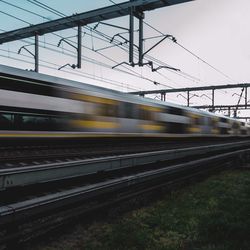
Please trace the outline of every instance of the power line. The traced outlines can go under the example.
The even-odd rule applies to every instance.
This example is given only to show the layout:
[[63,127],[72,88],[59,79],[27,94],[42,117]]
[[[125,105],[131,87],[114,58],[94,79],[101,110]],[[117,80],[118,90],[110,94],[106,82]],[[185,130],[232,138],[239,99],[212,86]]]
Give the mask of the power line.
[[[199,78],[198,80],[197,77],[195,77],[189,74],[182,71],[173,71],[168,68],[169,67],[171,67],[171,65],[167,64],[166,63],[159,60],[151,56],[147,55],[144,57],[148,58],[155,63],[157,60],[159,64],[160,65],[156,65],[159,66],[163,65],[167,67],[165,69],[172,73],[173,73],[179,76],[195,83],[201,82]],[[143,21],[144,23],[145,24],[154,30],[158,32],[163,36],[167,36],[166,35],[159,31],[147,22]],[[116,2],[112,0],[107,0],[117,6],[121,9],[122,9]],[[170,38],[171,41],[176,41],[176,39],[172,39]],[[149,64],[148,66],[150,67]],[[172,37],[171,35],[170,37]]]
[[[82,58],[87,62],[99,65],[106,68],[111,69],[111,66],[107,65],[109,64],[102,63],[87,57]],[[67,49],[63,49],[68,52],[63,54],[71,57],[75,57],[75,56],[72,51],[71,51]],[[54,52],[61,53],[58,50],[47,47],[43,47],[46,49]],[[3,51],[10,53],[14,53],[20,55],[17,53],[1,49],[0,50]],[[54,44],[48,43],[46,41],[46,44],[57,48],[57,46],[53,45]],[[56,66],[58,68],[60,65],[55,64],[51,63],[49,64]],[[136,89],[131,86],[132,85],[127,84],[126,85],[131,87],[128,88],[132,89]],[[32,58],[32,57],[24,55],[21,55],[28,58]],[[126,71],[120,70],[119,71],[123,73],[127,73]],[[43,62],[50,63],[42,60],[41,60],[39,60]],[[5,30],[1,29],[2,31],[6,32]],[[114,81],[115,82],[114,80],[109,79],[110,81]],[[28,42],[24,40],[23,41],[27,43],[28,43]],[[67,53],[69,52],[73,54],[71,54]],[[29,43],[29,44],[33,44],[31,43]],[[124,84],[126,83],[121,83]],[[136,78],[136,75],[135,76]]]
[[[235,83],[235,80],[231,78],[231,77],[224,73],[220,70],[215,67],[209,63],[193,52],[181,44],[177,41],[174,41],[174,43],[175,43],[180,47],[202,62],[219,73],[220,74],[222,75],[231,81],[234,81]],[[154,27],[148,23],[144,21],[145,24],[149,27],[157,32],[162,35],[164,35],[164,33],[163,33],[159,30]]]
[[[130,86],[130,85],[117,81],[113,80],[103,77],[95,76],[94,78],[91,74],[84,72],[85,73],[81,72],[82,73],[77,72],[77,74],[83,76],[81,77],[86,77],[93,80],[98,80],[95,78],[99,78],[98,81],[100,81],[123,88],[125,84],[130,90],[139,90],[135,88]],[[40,60],[41,62],[56,67],[57,69],[60,65],[50,62],[44,60]],[[7,52],[8,54],[12,54],[21,55],[15,52],[2,49],[0,49],[0,51]],[[0,56],[8,58],[19,61],[19,58],[15,58],[10,56],[0,55]],[[66,70],[61,70],[70,74],[75,75],[75,70],[74,73]],[[27,63],[32,64],[31,62],[26,60],[20,59],[20,61]],[[26,55],[22,55],[23,57],[31,59],[33,57]],[[40,65],[47,68],[49,67],[46,65]],[[48,68],[55,70],[55,68],[51,67]]]
[[[26,0],[29,2],[36,5],[37,6],[53,13],[61,17],[64,17],[67,16],[63,13],[37,0]],[[95,30],[88,26],[85,27],[85,28],[91,31],[91,34],[87,34],[85,31],[85,35],[86,34],[92,37],[93,37],[92,33],[93,30],[94,32],[108,40],[109,41],[105,41],[110,43],[111,39],[117,43],[116,46],[122,49],[128,53],[128,51],[123,49],[122,47],[124,47],[120,45],[118,40],[114,39],[111,37],[99,31]],[[176,73],[177,75],[182,77],[190,81],[194,82],[195,77],[191,76],[191,75],[184,72],[173,72],[171,73]],[[100,39],[103,41],[105,40],[100,38],[101,37],[96,37],[94,38]],[[171,65],[164,63],[165,66],[169,67]],[[125,67],[128,70],[134,73],[135,73],[134,71]],[[173,82],[173,80],[165,77],[167,79],[172,82]],[[110,1],[114,4],[117,4],[113,1]],[[151,58],[154,62],[154,58],[152,56]],[[160,83],[161,85],[166,86],[166,85]],[[99,54],[103,56],[102,52],[101,54],[100,52]],[[168,69],[166,69],[169,71],[172,71]],[[125,47],[127,48],[129,47],[127,46]],[[118,63],[114,61],[116,64]],[[153,82],[154,84],[154,81],[150,81]],[[122,65],[123,67],[125,66],[123,65]],[[120,7],[119,4],[118,6]],[[96,50],[95,52],[97,52]]]
[[32,24],[28,22],[23,20],[22,19],[10,14],[5,12],[1,10],[0,9],[0,13],[4,14],[15,19],[19,21],[21,21],[29,25],[30,25]]
[[[65,17],[66,15],[64,13],[60,12],[59,11],[54,9],[47,5],[40,2],[41,1],[33,0],[26,0],[40,7],[52,12],[53,13],[60,16],[61,17]],[[156,82],[148,78],[144,77],[141,76],[132,70],[126,67],[125,68],[128,70],[134,73],[133,74],[133,75],[136,74],[141,78],[148,81],[155,83]],[[109,40],[110,42],[111,38],[112,37],[107,37],[109,36],[101,32],[94,30],[94,32]],[[117,64],[119,62],[115,62],[117,61],[111,59],[98,51],[95,51],[95,52],[109,60],[112,61]],[[87,26],[86,28],[91,31],[93,31],[93,29]],[[118,43],[117,46],[119,46],[120,47]],[[90,36],[92,36],[91,33]],[[100,39],[99,37],[98,39]],[[122,66],[124,67],[124,65]],[[164,84],[163,85],[164,87]]]
[[[66,15],[61,12],[58,11],[45,4],[41,3],[40,1],[34,0],[26,0],[29,2],[36,5],[53,13],[60,16],[61,17],[66,17]],[[115,61],[114,60],[107,56],[105,56],[101,53],[97,51],[93,51],[96,53],[97,53],[103,57],[104,57],[109,60],[114,62],[115,63],[119,63]],[[134,73],[132,74],[137,74],[139,77],[140,75],[135,72],[129,68],[128,68],[123,65],[123,66],[125,69],[130,71]],[[93,50],[87,47],[84,48],[91,50],[92,52]],[[147,80],[149,79],[146,78],[142,78]],[[154,81],[152,80],[148,80],[152,82]],[[60,37],[62,38],[61,35]],[[72,42],[71,39],[70,41]]]
[[216,68],[212,65],[197,55],[179,43],[177,41],[176,44],[192,55],[197,58],[197,59],[201,61],[216,71],[231,81],[236,82],[238,81],[236,81],[226,74],[224,73],[220,70]]
[[[2,2],[13,7],[17,8],[18,9],[34,15],[37,16],[42,17],[40,18],[44,18],[43,16],[39,14],[29,10],[23,8],[14,4],[8,2],[4,0],[0,0],[0,2]],[[49,18],[47,18],[45,19],[49,20]]]
[[[47,11],[53,11],[52,13],[57,14],[55,15],[66,16],[63,13],[56,10],[52,8],[47,5],[43,4],[38,1],[34,0],[33,1],[29,0],[26,0],[32,3],[35,2],[37,2],[33,4],[39,4],[44,5],[42,6],[39,5],[39,7],[44,8],[46,8]],[[145,80],[155,83],[155,81],[150,79],[146,77],[144,77],[132,70],[126,67],[125,68],[125,69],[131,71],[132,73],[127,72],[123,70],[117,69],[116,70],[124,73],[129,74],[135,77],[138,77]],[[22,10],[37,16],[48,19],[49,21],[49,19],[36,13],[32,11],[26,10],[20,7],[13,4],[9,4],[9,3],[3,0],[0,0],[0,1],[5,3]],[[97,60],[87,59],[85,56],[84,60],[98,65],[103,67],[107,67],[107,65],[105,65],[102,63],[95,61]],[[100,52],[95,51],[96,53],[105,58],[115,63],[117,63],[116,61],[112,59]],[[14,18],[30,25],[32,24],[24,20],[16,17],[7,13],[4,13]],[[174,87],[164,84],[160,83],[156,83],[158,84],[172,88]],[[173,80],[168,78],[164,76],[164,78],[168,80],[169,81],[173,82]],[[179,76],[186,78],[187,80],[191,80],[190,79],[180,74],[177,75],[181,75]],[[85,48],[92,51],[94,51],[85,46],[82,46]],[[104,38],[107,39],[111,39],[106,37],[108,37],[108,36],[104,34],[105,35]],[[103,37],[103,33],[99,32],[98,33],[99,36],[101,34]],[[53,35],[55,35],[61,38],[63,38],[62,37],[56,34]],[[111,66],[108,66],[108,68],[111,68]],[[164,75],[162,74],[158,74],[162,76]],[[91,37],[91,33],[87,35],[90,35]],[[88,34],[86,32],[85,31],[85,34]],[[90,28],[88,27],[88,29],[92,29]],[[104,39],[101,40],[105,41]],[[72,42],[74,41],[69,40]],[[192,76],[188,76],[191,77],[192,79]],[[97,39],[102,39],[100,38],[99,38]]]
[[[140,74],[137,73],[128,68],[128,69],[125,67],[126,70],[132,71],[132,73],[130,73],[124,70],[118,69],[114,69],[117,71],[131,75],[135,77],[138,77],[145,80],[152,82],[154,82],[154,81],[150,79],[145,77],[141,77]],[[25,23],[30,25],[32,24],[22,19],[12,15],[5,12],[2,12],[5,14],[9,16]],[[106,56],[99,52],[95,52],[97,53],[103,57],[104,57],[109,60],[115,63],[117,63],[117,62],[107,56]],[[99,62],[100,63],[95,63],[98,61],[91,59],[90,63],[93,63],[104,67],[104,66],[104,64]],[[112,66],[106,65],[105,66],[106,68],[112,69]],[[93,50],[85,46],[82,46],[86,49],[93,51]],[[53,34],[61,38],[63,38],[63,37],[56,34]],[[12,5],[12,6],[17,7],[17,6]],[[74,41],[68,40],[72,42]],[[33,13],[34,15],[34,12]],[[86,61],[86,58],[85,59]]]

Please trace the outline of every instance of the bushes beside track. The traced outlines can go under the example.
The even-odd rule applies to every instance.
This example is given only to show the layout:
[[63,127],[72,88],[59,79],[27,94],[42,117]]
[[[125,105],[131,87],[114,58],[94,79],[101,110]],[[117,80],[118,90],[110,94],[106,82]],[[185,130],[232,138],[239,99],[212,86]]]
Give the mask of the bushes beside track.
[[56,244],[44,249],[133,249],[137,249],[196,250],[210,250],[214,249],[227,250],[231,250],[250,249],[250,241],[249,237],[250,229],[250,171],[235,170],[224,172],[216,176],[212,176],[205,181],[194,185],[192,185],[166,195],[162,200],[148,206],[129,213],[118,219],[110,223],[96,223],[90,226],[87,230],[82,226],[77,226],[77,230],[71,235],[63,238],[62,243]]

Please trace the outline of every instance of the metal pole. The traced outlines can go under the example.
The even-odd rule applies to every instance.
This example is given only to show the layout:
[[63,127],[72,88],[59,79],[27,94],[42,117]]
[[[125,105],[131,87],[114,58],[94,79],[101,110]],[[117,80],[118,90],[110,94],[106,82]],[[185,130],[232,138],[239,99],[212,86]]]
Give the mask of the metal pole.
[[216,90],[212,89],[212,106],[214,110],[215,98],[215,91]]
[[246,110],[247,108],[248,99],[247,101],[248,98],[247,87],[245,87],[245,106]]
[[189,108],[190,104],[190,93],[191,92],[187,91],[187,105]]
[[78,54],[77,61],[77,68],[81,68],[81,64],[82,50],[82,29],[81,25],[78,25],[78,46],[77,50]]
[[214,112],[215,96],[215,91],[216,90],[212,89],[212,112]]
[[129,61],[132,66],[134,66],[134,11],[132,7],[130,10],[130,20],[129,37]]
[[35,34],[35,57],[34,55],[35,59],[35,72],[39,72],[39,38],[38,34]]
[[143,15],[145,14],[141,13],[141,15],[139,19],[139,66],[143,66],[143,35],[144,37],[143,30],[143,17],[144,19]]

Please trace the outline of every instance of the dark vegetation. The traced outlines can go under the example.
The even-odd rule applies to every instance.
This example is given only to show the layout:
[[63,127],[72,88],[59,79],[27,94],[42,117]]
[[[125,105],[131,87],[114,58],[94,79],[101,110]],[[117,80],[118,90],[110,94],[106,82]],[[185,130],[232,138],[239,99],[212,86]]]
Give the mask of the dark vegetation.
[[162,200],[143,208],[129,213],[118,219],[116,219],[111,222],[100,222],[92,224],[88,229],[82,225],[78,225],[73,233],[54,242],[48,243],[49,246],[36,248],[37,249],[119,249],[139,249],[194,250],[243,250],[250,249],[250,171],[238,170],[224,172],[209,178],[204,182],[189,186],[166,195]]

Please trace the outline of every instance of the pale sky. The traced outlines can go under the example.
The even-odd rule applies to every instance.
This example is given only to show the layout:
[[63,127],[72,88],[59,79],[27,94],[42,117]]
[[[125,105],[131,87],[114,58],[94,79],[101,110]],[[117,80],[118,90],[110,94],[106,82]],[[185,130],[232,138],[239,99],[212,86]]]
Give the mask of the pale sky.
[[[128,72],[134,71],[138,78],[109,68],[117,63],[110,61],[122,62],[128,60],[128,54],[119,48],[108,49],[100,51],[104,56],[108,56],[111,60],[107,59],[93,51],[110,45],[95,38],[96,34],[89,30],[83,29],[86,33],[83,39],[83,45],[87,47],[83,51],[82,70],[73,70],[65,68],[71,74],[56,70],[65,63],[76,64],[75,49],[66,44],[59,48],[56,47],[60,38],[54,35],[45,35],[40,38],[40,56],[41,64],[51,68],[40,66],[40,72],[57,76],[124,91],[140,90],[187,87],[236,83],[250,81],[250,73],[249,69],[250,61],[250,36],[249,27],[250,0],[197,0],[195,1],[163,8],[146,13],[145,21],[165,34],[172,34],[179,43],[222,72],[221,74],[200,61],[169,40],[165,41],[152,51],[149,55],[163,62],[178,68],[184,73],[180,76],[173,72],[163,69],[159,71],[160,74],[151,72],[147,67],[140,68],[118,67]],[[0,0],[0,32],[28,26],[28,23],[35,24],[46,21],[46,17],[53,20],[60,17],[33,4],[36,0],[4,0],[9,3],[39,14],[39,17],[9,5]],[[39,0],[43,3],[67,15],[84,12],[113,4],[108,0],[76,0],[72,1],[62,0]],[[8,65],[26,69],[33,69],[33,60],[28,53],[22,50],[20,55],[16,54],[19,48],[27,43],[19,41],[0,45],[0,64]],[[232,94],[240,94],[240,89],[236,90],[218,91],[216,95],[216,105],[230,103],[237,104],[238,96]],[[121,30],[99,25],[98,30],[112,37],[116,33],[123,32]],[[108,22],[128,28],[128,17],[122,17]],[[207,97],[200,98],[194,97],[191,102],[196,105],[207,104],[211,102]],[[183,104],[187,101],[182,97],[173,94],[169,96],[169,101]],[[152,37],[160,34],[145,25],[145,37]],[[56,33],[63,37],[74,36],[77,32],[72,29]],[[150,48],[158,39],[145,41],[145,49]],[[140,76],[162,83],[156,86],[151,82],[140,78]],[[2,12],[15,16],[23,21],[8,16]],[[122,0],[115,0],[116,3],[125,2]],[[26,41],[33,43],[33,39],[26,39]],[[93,63],[93,60],[99,64],[106,64],[101,66]],[[29,50],[33,51],[33,46],[29,46]],[[243,116],[248,112],[241,111]],[[76,37],[71,39],[76,42]],[[209,96],[210,93],[203,93]],[[9,57],[19,59],[15,60]],[[28,61],[28,63],[20,60]],[[200,95],[204,92],[196,94]]]

